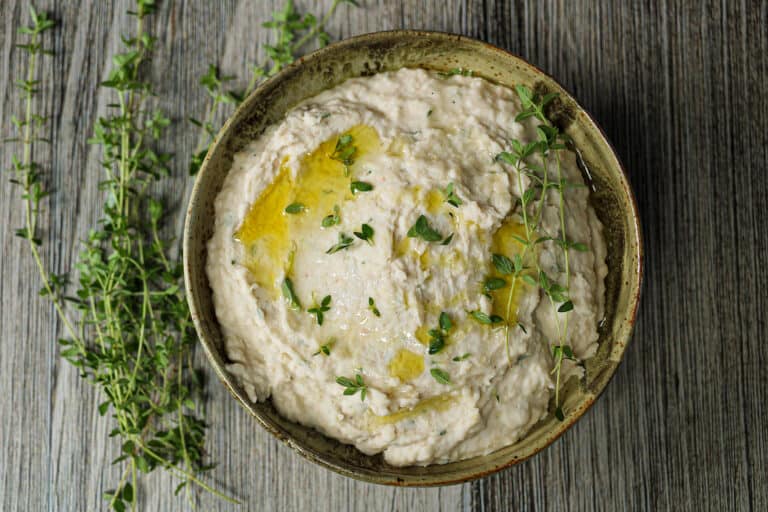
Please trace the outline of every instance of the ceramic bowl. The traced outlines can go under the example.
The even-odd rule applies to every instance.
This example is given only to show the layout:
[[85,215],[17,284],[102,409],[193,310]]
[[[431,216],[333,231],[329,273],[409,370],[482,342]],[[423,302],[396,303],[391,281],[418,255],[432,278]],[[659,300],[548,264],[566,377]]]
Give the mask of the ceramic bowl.
[[[623,357],[635,320],[641,287],[642,251],[639,218],[633,193],[615,151],[593,119],[555,80],[519,57],[485,43],[458,35],[417,31],[389,31],[358,36],[331,45],[301,59],[262,84],[242,104],[219,132],[197,177],[188,208],[184,236],[184,265],[187,296],[200,341],[215,371],[233,396],[263,427],[306,458],[344,475],[374,483],[413,486],[452,484],[488,475],[528,458],[549,445],[585,413],[608,384]],[[600,328],[599,351],[587,362],[584,380],[571,379],[564,389],[565,421],[559,421],[550,415],[536,425],[521,441],[492,453],[452,463],[419,467],[392,467],[379,456],[367,456],[355,449],[281,417],[270,401],[254,404],[226,367],[228,361],[205,270],[207,242],[213,234],[214,201],[231,166],[233,155],[270,125],[280,121],[286,111],[299,102],[352,78],[405,67],[417,67],[445,71],[456,68],[472,69],[473,74],[509,87],[522,83],[539,92],[559,92],[559,100],[548,115],[572,138],[595,188],[590,198],[604,227],[608,246],[606,289],[606,317]]]

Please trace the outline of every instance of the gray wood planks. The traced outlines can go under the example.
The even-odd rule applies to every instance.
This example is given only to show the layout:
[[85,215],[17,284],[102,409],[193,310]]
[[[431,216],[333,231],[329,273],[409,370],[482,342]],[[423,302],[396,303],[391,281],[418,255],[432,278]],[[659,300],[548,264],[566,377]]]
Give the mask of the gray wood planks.
[[[342,7],[328,28],[335,39],[369,31],[406,27],[453,31],[483,39],[518,53],[557,78],[591,111],[613,141],[636,188],[646,235],[646,286],[635,337],[613,383],[591,411],[557,443],[530,461],[479,482],[440,489],[391,489],[355,482],[309,464],[260,430],[213,378],[209,387],[210,449],[220,464],[212,476],[247,504],[238,510],[661,510],[665,509],[748,510],[768,505],[766,399],[766,289],[768,285],[768,179],[766,175],[768,119],[768,7],[765,2],[611,2],[367,1],[364,10]],[[37,278],[32,261],[12,230],[23,223],[17,197],[4,179],[0,195],[0,510],[91,510],[103,507],[100,494],[120,477],[109,463],[118,451],[107,435],[110,425],[95,413],[100,397],[58,358],[55,341],[59,327],[50,307],[37,296]],[[55,142],[36,151],[55,192],[42,213],[43,254],[51,269],[58,272],[70,269],[81,238],[100,213],[98,152],[84,142],[110,97],[94,86],[105,74],[117,45],[116,34],[130,30],[126,1],[74,2],[47,0],[35,4],[54,13],[61,26],[44,39],[57,53],[41,62],[47,82],[38,105],[55,115],[46,134]],[[283,3],[279,1],[166,1],[150,20],[151,31],[161,39],[150,70],[159,87],[159,105],[178,122],[163,143],[176,154],[176,173],[162,191],[177,208],[175,231],[181,230],[181,210],[191,185],[184,169],[198,137],[184,119],[202,115],[207,101],[197,82],[209,63],[218,63],[225,72],[244,76],[270,34],[255,28]],[[11,83],[21,71],[15,28],[26,18],[26,1],[6,0],[0,10],[0,117],[5,137],[11,113],[19,114],[19,98]],[[173,481],[154,477],[141,484],[144,510],[185,510],[187,503],[172,496]],[[323,12],[331,1],[298,2],[303,11]],[[202,509],[237,510],[203,495]],[[12,147],[0,148],[0,163],[7,168]]]

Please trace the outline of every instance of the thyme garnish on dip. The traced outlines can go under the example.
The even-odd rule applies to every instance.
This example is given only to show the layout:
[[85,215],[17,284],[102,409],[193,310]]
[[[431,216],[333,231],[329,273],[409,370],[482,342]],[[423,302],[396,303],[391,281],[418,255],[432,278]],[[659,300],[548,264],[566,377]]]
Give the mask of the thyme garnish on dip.
[[365,400],[367,394],[368,388],[363,379],[362,375],[358,373],[355,376],[354,380],[346,377],[341,376],[336,378],[337,383],[345,388],[343,395],[348,396],[353,395],[360,392],[361,401]]
[[[541,123],[536,128],[537,140],[526,144],[512,139],[510,150],[497,154],[496,160],[512,166],[516,176],[518,188],[521,192],[520,209],[525,233],[524,237],[514,236],[523,247],[522,252],[510,258],[497,253],[492,256],[493,265],[500,274],[511,276],[511,290],[506,307],[505,340],[508,359],[512,365],[509,350],[509,338],[511,330],[512,300],[519,279],[532,286],[540,288],[548,299],[555,313],[558,341],[552,345],[554,364],[552,372],[555,376],[555,416],[561,421],[565,418],[560,402],[561,372],[564,359],[574,360],[572,348],[567,343],[568,314],[574,307],[569,295],[570,277],[569,250],[588,251],[586,244],[570,241],[567,236],[565,223],[566,207],[564,196],[566,189],[582,186],[563,180],[559,151],[566,149],[567,136],[551,123],[544,113],[546,106],[556,98],[558,94],[548,94],[541,97],[523,85],[517,85],[516,91],[524,110],[515,117],[517,122],[533,117]],[[563,258],[562,284],[543,270],[533,251],[536,244],[551,242],[562,250]],[[538,236],[545,199],[551,189],[557,192],[560,224],[559,231],[555,236]],[[524,176],[530,179],[532,186],[524,190],[523,183]],[[550,169],[550,160],[554,156],[555,170]],[[541,165],[530,163],[531,159],[537,159]],[[530,259],[534,269],[526,266]],[[519,323],[519,327],[525,332],[525,326]]]
[[439,353],[444,348],[446,339],[450,330],[453,326],[450,316],[444,311],[439,314],[438,327],[429,330],[428,333],[430,340],[428,351],[430,355]]
[[374,299],[372,297],[368,297],[368,309],[376,316],[380,318],[381,314],[379,310],[376,306]]
[[450,375],[442,369],[438,368],[433,368],[429,370],[431,375],[438,383],[445,385],[450,385]]
[[331,299],[332,301],[331,295],[326,295],[319,304],[315,303],[312,307],[307,310],[308,314],[315,315],[318,326],[319,325],[323,325],[324,319],[324,313],[330,310]]
[[433,228],[431,226],[426,216],[420,215],[415,223],[407,232],[407,236],[411,238],[419,238],[428,242],[434,242],[441,241],[443,238],[441,234]]

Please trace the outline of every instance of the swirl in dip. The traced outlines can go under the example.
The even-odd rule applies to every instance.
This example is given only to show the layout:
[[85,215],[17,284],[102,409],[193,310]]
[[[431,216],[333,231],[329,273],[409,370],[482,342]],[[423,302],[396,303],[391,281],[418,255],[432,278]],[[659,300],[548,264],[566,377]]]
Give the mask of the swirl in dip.
[[348,81],[292,108],[283,119],[238,153],[215,204],[215,231],[208,245],[207,270],[230,361],[229,368],[254,401],[270,399],[281,414],[370,454],[379,453],[392,465],[444,463],[488,453],[517,441],[537,422],[556,408],[554,392],[566,375],[579,373],[578,363],[595,354],[604,299],[605,241],[573,152],[561,145],[545,118],[529,113],[537,99],[462,73],[443,75],[423,70],[406,69]]

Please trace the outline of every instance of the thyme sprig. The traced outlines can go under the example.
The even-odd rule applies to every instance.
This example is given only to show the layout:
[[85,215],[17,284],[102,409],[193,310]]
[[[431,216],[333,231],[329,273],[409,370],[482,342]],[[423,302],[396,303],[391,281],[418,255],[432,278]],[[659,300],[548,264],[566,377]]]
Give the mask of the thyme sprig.
[[429,330],[428,334],[430,337],[428,352],[431,355],[439,353],[445,346],[447,336],[448,338],[449,332],[453,328],[453,323],[449,315],[444,311],[440,313],[438,321],[438,327]]
[[334,0],[325,15],[320,19],[310,13],[302,14],[297,11],[292,0],[288,0],[282,11],[273,12],[271,21],[263,22],[262,27],[273,29],[274,45],[265,45],[266,61],[260,64],[256,63],[251,66],[250,79],[244,91],[226,90],[227,83],[236,80],[234,76],[222,75],[215,65],[210,65],[206,74],[201,78],[200,83],[206,89],[211,101],[202,120],[190,118],[190,122],[200,129],[200,133],[198,145],[190,159],[189,170],[190,175],[194,175],[198,172],[207,153],[216,131],[213,122],[218,112],[226,105],[232,107],[240,103],[265,79],[276,74],[285,67],[291,64],[304,49],[314,43],[321,48],[331,40],[329,34],[325,31],[325,27],[339,6],[345,3],[354,6],[358,5],[355,0]]
[[462,200],[457,196],[454,190],[454,183],[450,182],[445,188],[442,192],[445,198],[445,202],[452,206],[457,208],[463,204]]
[[339,233],[339,241],[328,249],[325,254],[333,254],[342,250],[348,249],[354,242],[355,239],[344,233]]
[[332,298],[331,295],[326,295],[319,304],[315,303],[311,308],[307,309],[307,311],[310,315],[314,315],[316,317],[316,321],[318,325],[322,326],[324,322],[324,314],[331,309],[331,302]]
[[62,356],[77,368],[81,375],[100,389],[105,399],[97,409],[102,416],[111,410],[115,426],[110,435],[121,441],[121,455],[112,462],[125,467],[116,488],[104,494],[114,510],[136,509],[138,474],[162,468],[181,480],[177,492],[186,486],[189,500],[193,500],[189,483],[234,502],[202,481],[198,476],[214,467],[205,462],[205,424],[196,400],[200,395],[201,379],[191,364],[195,335],[180,282],[183,268],[171,255],[169,241],[159,234],[163,213],[162,202],[149,194],[149,186],[158,178],[168,174],[169,155],[154,151],[150,145],[159,138],[170,121],[159,111],[149,109],[146,101],[152,94],[152,85],[141,78],[140,67],[154,49],[155,39],[144,31],[144,18],[155,10],[153,0],[137,0],[132,16],[136,19],[136,33],[123,39],[124,51],[113,57],[114,66],[103,86],[114,91],[116,98],[108,114],[97,121],[90,142],[102,147],[102,166],[106,175],[101,184],[107,195],[104,217],[88,235],[76,266],[78,272],[77,291],[70,299],[77,312],[77,323],[69,319],[63,306],[66,277],[49,273],[42,262],[38,248],[42,242],[37,235],[40,200],[45,197],[38,166],[32,160],[32,149],[45,118],[32,111],[32,98],[37,92],[36,55],[47,53],[40,44],[40,35],[53,26],[53,21],[31,9],[32,25],[19,31],[30,36],[30,43],[20,46],[28,55],[28,78],[18,84],[25,93],[25,118],[16,124],[22,133],[23,158],[14,158],[15,182],[22,187],[26,224],[17,234],[27,240],[43,284],[43,295],[50,299],[64,326],[67,338],[59,340]]
[[335,337],[331,337],[325,344],[321,345],[317,351],[313,353],[313,357],[321,354],[327,357],[331,355],[331,351],[332,347],[336,344],[337,340]]
[[336,378],[337,383],[345,388],[343,395],[348,396],[353,395],[360,392],[361,401],[365,400],[368,390],[368,388],[363,379],[362,375],[358,373],[353,379],[341,376]]
[[[563,179],[561,161],[559,151],[566,148],[567,137],[546,118],[545,109],[558,95],[553,93],[540,96],[523,85],[517,85],[516,90],[523,109],[516,117],[517,122],[533,117],[541,123],[536,127],[537,139],[526,144],[512,139],[510,150],[497,154],[497,161],[513,166],[520,194],[520,210],[526,236],[514,238],[523,246],[522,252],[510,258],[501,254],[492,254],[492,262],[497,272],[505,276],[510,276],[510,291],[506,307],[505,340],[507,354],[510,364],[509,340],[511,333],[512,302],[516,285],[521,279],[530,285],[540,288],[548,299],[555,314],[558,340],[556,344],[552,344],[554,364],[552,372],[555,376],[555,416],[561,421],[565,418],[560,402],[560,386],[563,359],[574,359],[572,348],[566,344],[569,313],[574,307],[570,297],[570,249],[584,251],[588,249],[585,244],[568,240],[565,223],[565,190],[574,186]],[[563,262],[562,285],[542,269],[537,257],[530,255],[537,244],[552,242],[563,251]],[[559,221],[559,236],[538,236],[545,199],[550,189],[554,189],[558,195]],[[549,162],[554,155],[555,162],[555,176],[550,175]],[[525,265],[529,259],[533,260],[534,270]],[[524,177],[528,178],[531,186],[524,188]],[[530,161],[537,158],[541,163],[540,167]],[[516,324],[525,332],[525,328],[521,323]]]
[[373,245],[373,241],[374,231],[370,225],[363,223],[360,231],[353,232],[354,236],[358,238],[363,241],[367,242],[369,245]]

